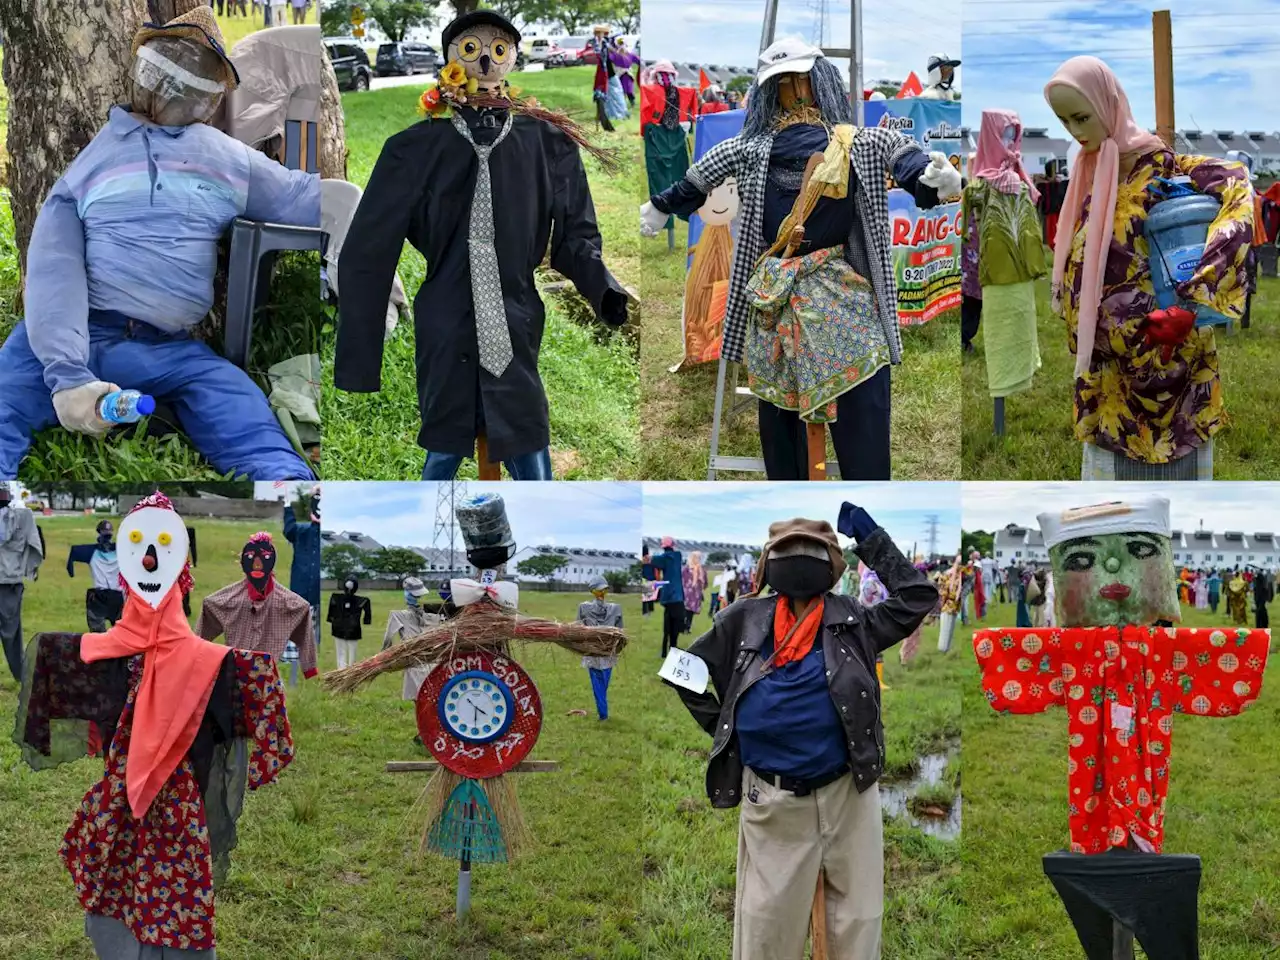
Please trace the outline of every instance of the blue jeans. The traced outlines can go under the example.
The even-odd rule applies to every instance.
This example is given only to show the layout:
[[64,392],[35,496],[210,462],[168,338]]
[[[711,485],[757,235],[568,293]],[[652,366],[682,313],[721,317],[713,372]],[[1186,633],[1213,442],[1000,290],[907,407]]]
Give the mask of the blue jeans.
[[608,716],[607,691],[610,684],[612,669],[603,669],[589,668],[590,678],[598,716],[600,720],[606,720]]
[[[142,391],[171,406],[184,433],[215,470],[255,480],[312,479],[313,472],[292,447],[262,391],[246,373],[201,342],[184,335],[169,335],[147,325],[135,324],[130,332],[121,322],[91,318],[89,325],[90,348],[88,368],[99,380]],[[51,394],[43,379],[43,365],[31,350],[24,322],[18,324],[0,349],[0,478],[14,479],[36,432],[58,424]]]
[[[553,479],[549,448],[540,451],[523,455],[503,461],[512,480],[521,481],[549,481]],[[457,455],[428,452],[421,479],[428,481],[448,481],[454,478],[464,458]]]

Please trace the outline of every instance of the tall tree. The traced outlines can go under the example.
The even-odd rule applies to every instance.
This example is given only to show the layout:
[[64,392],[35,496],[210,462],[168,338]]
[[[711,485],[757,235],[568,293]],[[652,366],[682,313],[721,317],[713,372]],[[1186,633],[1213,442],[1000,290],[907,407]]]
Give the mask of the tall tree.
[[370,572],[399,576],[420,574],[425,570],[426,561],[422,556],[409,549],[400,547],[384,547],[365,556],[364,565]]
[[323,546],[321,553],[321,568],[330,578],[340,581],[351,575],[360,573],[364,568],[365,554],[356,547],[350,544],[339,543]]
[[53,184],[104,123],[110,106],[127,99],[126,82],[132,62],[131,43],[134,32],[148,16],[144,0],[120,0],[106,4],[96,0],[68,0],[34,5],[28,0],[0,0],[0,33],[4,38],[3,78],[9,97],[7,140],[8,178],[20,268],[25,273],[27,248],[38,210]]
[[421,0],[369,0],[365,5],[367,19],[376,23],[379,28],[391,41],[398,42],[403,41],[409,30],[418,27],[431,27],[435,21],[434,7],[429,6]]
[[567,35],[580,35],[585,28],[603,20],[611,20],[614,16],[613,8],[598,0],[562,0],[547,10],[547,18],[559,24]]
[[638,34],[641,27],[641,7],[640,0],[618,0],[615,8],[612,13],[622,32],[626,34]]
[[539,554],[520,561],[516,566],[517,572],[524,576],[553,579],[556,573],[568,564],[569,558],[556,554]]

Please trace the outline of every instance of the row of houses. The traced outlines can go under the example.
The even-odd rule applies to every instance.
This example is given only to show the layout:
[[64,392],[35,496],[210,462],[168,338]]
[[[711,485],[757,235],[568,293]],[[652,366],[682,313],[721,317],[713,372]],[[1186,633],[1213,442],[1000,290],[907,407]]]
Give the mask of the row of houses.
[[[520,582],[535,583],[546,582],[547,578],[518,574],[517,566],[522,560],[539,555],[557,555],[567,558],[566,564],[555,573],[554,580],[561,584],[584,586],[597,576],[604,576],[611,572],[625,572],[639,561],[636,555],[623,551],[570,547],[543,546],[521,548],[508,563],[506,572]],[[441,581],[452,578],[479,576],[479,571],[466,562],[465,549],[460,546],[452,552],[445,548],[403,546],[423,559],[418,570],[402,572],[424,575],[427,579]],[[346,544],[363,553],[372,553],[394,545],[384,544],[361,532],[324,530],[322,534],[322,547]],[[322,569],[322,576],[331,580],[330,571]],[[399,579],[393,575],[386,575],[385,579]],[[365,573],[364,577],[373,579],[374,575]]]
[[[722,566],[724,557],[732,558],[736,564],[742,565],[742,555],[758,556],[761,547],[738,543],[677,539],[676,548],[687,558],[691,553],[698,552],[704,563],[711,563],[710,558],[716,557],[717,561],[714,566]],[[660,548],[661,538],[653,537],[644,537],[642,545],[651,552],[657,552]]]
[[[1247,533],[1243,531],[1216,532],[1207,530],[1186,531],[1174,530],[1171,534],[1174,564],[1197,568],[1229,568],[1252,565],[1274,571],[1280,568],[1280,542],[1275,534],[1268,532]],[[995,533],[993,549],[998,566],[1028,563],[1048,564],[1049,560],[1041,530],[1010,524]]]

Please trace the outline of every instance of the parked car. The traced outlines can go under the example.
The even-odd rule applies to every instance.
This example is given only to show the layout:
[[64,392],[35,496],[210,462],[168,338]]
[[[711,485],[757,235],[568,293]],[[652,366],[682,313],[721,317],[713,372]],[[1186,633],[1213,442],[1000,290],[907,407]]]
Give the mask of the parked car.
[[424,43],[409,41],[383,43],[378,48],[376,56],[376,75],[380,77],[395,75],[408,75],[437,71],[440,60],[439,55],[435,49]]
[[[582,63],[595,63],[594,53],[588,49],[589,37],[584,36],[556,38],[553,43],[557,49],[543,63],[548,68],[578,65]],[[579,59],[579,55],[585,51],[591,57],[590,61]]]
[[340,89],[363,91],[369,90],[373,74],[368,57],[359,39],[352,37],[325,37],[323,41],[326,52],[333,67]]
[[546,61],[553,52],[559,50],[553,40],[545,38],[538,38],[531,41],[528,46],[527,58],[529,62],[538,63]]

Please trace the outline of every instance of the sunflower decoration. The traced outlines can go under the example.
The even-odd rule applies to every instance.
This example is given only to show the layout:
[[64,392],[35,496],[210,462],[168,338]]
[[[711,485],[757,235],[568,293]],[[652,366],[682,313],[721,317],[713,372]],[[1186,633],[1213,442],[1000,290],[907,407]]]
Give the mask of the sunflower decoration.
[[475,95],[478,90],[478,81],[473,77],[469,77],[463,65],[457,61],[452,61],[439,71],[438,84],[429,88],[422,94],[419,104],[422,112],[433,117],[447,116],[451,106],[465,104],[469,95]]

